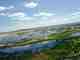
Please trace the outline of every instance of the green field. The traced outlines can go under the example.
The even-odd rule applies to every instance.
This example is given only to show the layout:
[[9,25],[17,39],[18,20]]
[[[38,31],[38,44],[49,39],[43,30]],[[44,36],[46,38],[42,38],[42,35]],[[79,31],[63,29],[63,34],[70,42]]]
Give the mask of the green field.
[[49,36],[48,37],[47,39],[40,39],[36,40],[38,39],[34,40],[35,39],[30,40],[26,40],[26,39],[22,41],[18,42],[16,42],[16,46],[32,45],[30,44],[34,43],[33,44],[42,42],[46,41],[55,40],[61,40],[68,39],[68,42],[58,45],[53,48],[49,48],[43,49],[39,52],[34,54],[32,54],[32,51],[27,51],[26,53],[26,51],[23,53],[19,55],[11,56],[7,56],[4,58],[5,57],[1,57],[0,59],[3,60],[6,58],[7,60],[10,60],[11,57],[11,60],[16,60],[14,59],[21,60],[71,60],[69,59],[74,60],[79,60],[80,58],[80,36],[71,37],[70,35],[74,32],[80,32],[79,28],[78,30],[74,29],[76,30],[66,30],[63,32],[58,33],[54,34],[47,35]]
[[[68,59],[75,60],[73,59],[78,60],[80,59],[80,37],[76,37],[70,40],[69,41],[69,42],[61,44],[62,45],[57,45],[57,46],[53,48],[49,48],[41,50],[41,52],[40,53],[32,54],[32,52],[31,51],[25,52],[22,54],[18,56],[9,56],[5,59],[9,60],[10,57],[12,60],[16,59],[19,60],[63,60],[61,59],[67,60],[65,59],[70,60]],[[2,60],[5,58],[1,58]]]
[[42,39],[34,39],[34,38],[31,40],[26,40],[26,39],[22,41],[18,42],[16,42],[16,46],[28,45],[34,43],[32,44],[45,41],[56,40],[61,40],[65,39],[70,38],[70,35],[74,32],[80,32],[79,28],[78,30],[74,29],[76,30],[69,30],[71,31],[67,30],[69,31],[65,30],[66,31],[58,33],[54,34],[51,34],[47,36],[49,38],[45,39],[46,38]]

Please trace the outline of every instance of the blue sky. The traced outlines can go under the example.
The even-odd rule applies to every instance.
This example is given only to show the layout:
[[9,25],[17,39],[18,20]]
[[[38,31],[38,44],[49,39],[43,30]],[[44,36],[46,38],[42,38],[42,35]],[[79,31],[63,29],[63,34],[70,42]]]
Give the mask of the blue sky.
[[34,27],[43,26],[53,25],[62,24],[74,22],[80,22],[80,0],[0,0],[0,32],[11,31],[21,29],[26,29]]

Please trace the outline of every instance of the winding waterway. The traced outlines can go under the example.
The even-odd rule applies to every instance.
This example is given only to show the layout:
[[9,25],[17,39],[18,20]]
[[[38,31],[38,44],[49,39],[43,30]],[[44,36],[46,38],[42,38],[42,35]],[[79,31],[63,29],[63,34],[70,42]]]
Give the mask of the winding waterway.
[[[31,50],[33,54],[34,53],[37,51],[39,51],[43,49],[44,48],[48,48],[55,47],[57,45],[61,44],[65,42],[64,40],[60,40],[56,41],[57,40],[53,40],[51,41],[47,41],[40,43],[39,42],[35,44],[33,44],[22,46],[17,47],[16,45],[16,47],[4,48],[0,48],[0,52],[5,53],[9,53],[7,54],[12,53],[10,54],[14,53],[12,54],[17,53],[22,53],[22,52]],[[80,36],[80,32],[75,32],[77,33],[73,33],[72,36]]]

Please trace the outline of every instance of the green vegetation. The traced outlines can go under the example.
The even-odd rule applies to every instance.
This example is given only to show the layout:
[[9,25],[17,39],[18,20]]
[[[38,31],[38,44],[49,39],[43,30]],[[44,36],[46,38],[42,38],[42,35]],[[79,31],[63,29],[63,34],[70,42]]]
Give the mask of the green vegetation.
[[43,53],[47,55],[48,55],[48,59],[51,60],[67,60],[65,59],[70,60],[68,59],[75,60],[73,59],[78,60],[80,59],[80,37],[70,40],[69,41],[69,42],[59,45],[58,44],[55,48],[45,49],[40,53]]
[[12,54],[14,55],[10,54],[9,56],[9,54],[6,56],[4,56],[0,57],[0,60],[32,60],[32,51],[26,51],[23,53],[18,55],[16,54],[17,55]]
[[[35,39],[37,40],[31,39],[33,40],[27,40],[25,39],[19,42],[16,42],[16,46],[31,45],[31,44],[40,43],[45,41],[54,40],[61,40],[68,39],[67,42],[56,46],[53,48],[47,48],[43,49],[39,52],[34,54],[32,54],[32,51],[30,51],[26,52],[26,51],[18,56],[19,55],[13,56],[8,56],[6,59],[9,60],[10,57],[13,59],[11,60],[16,60],[17,57],[17,60],[80,60],[80,36],[71,37],[71,34],[74,32],[80,32],[80,29],[68,30],[67,29],[63,32],[57,33],[56,34],[52,34],[48,35],[48,38],[46,39],[37,39],[39,40]],[[2,58],[0,58],[0,59],[5,60]]]
[[57,47],[51,48],[47,48],[40,51],[40,53],[33,54],[30,52],[24,52],[22,55],[18,56],[18,60],[20,56],[20,59],[27,60],[27,59],[30,60],[67,60],[65,59],[69,60],[72,59],[70,60],[75,60],[73,59],[78,60],[80,59],[80,37],[75,37],[73,38],[69,38],[71,39],[67,40],[67,42],[56,46]]
[[[63,32],[58,33],[54,34],[51,34],[47,36],[49,38],[45,39],[41,39],[35,40],[37,39],[33,40],[35,39],[29,40],[24,39],[23,41],[17,42],[16,41],[16,46],[21,46],[31,44],[40,42],[53,40],[62,40],[67,38],[71,36],[70,35],[74,32],[78,32],[76,31],[80,32],[80,30],[75,30],[77,29],[73,30],[66,30]],[[72,38],[74,38],[73,36]]]
[[52,40],[50,39],[55,40],[60,40],[68,37],[73,33],[71,32],[61,32],[63,33],[54,34],[50,34],[48,37],[49,40]]
[[[41,52],[36,54],[32,55],[32,59],[30,60],[79,60],[80,58],[80,37],[79,36],[77,37],[68,37],[72,34],[72,31],[65,31],[66,32],[64,32],[57,34],[53,35],[55,34],[52,34],[48,36],[48,40],[58,39],[62,39],[66,38],[70,39],[66,42],[68,43],[65,43],[58,45],[54,48],[49,48],[41,50]],[[73,31],[74,32],[76,32],[76,30]],[[79,29],[78,32],[80,32]],[[40,59],[40,57],[41,57],[41,58]]]
[[27,34],[29,32],[16,32],[17,35],[22,35],[26,33]]

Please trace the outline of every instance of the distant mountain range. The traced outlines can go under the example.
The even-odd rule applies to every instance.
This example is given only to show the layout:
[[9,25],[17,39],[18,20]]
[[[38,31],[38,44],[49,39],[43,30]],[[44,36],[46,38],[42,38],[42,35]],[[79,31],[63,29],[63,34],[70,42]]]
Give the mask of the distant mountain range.
[[22,29],[14,31],[6,32],[0,32],[0,36],[2,34],[11,34],[17,32],[25,31],[36,30],[37,28],[37,30],[41,29],[45,29],[49,27],[56,27],[69,26],[80,26],[80,22],[76,22],[74,23],[63,24],[55,25],[43,26],[32,28],[26,29]]

